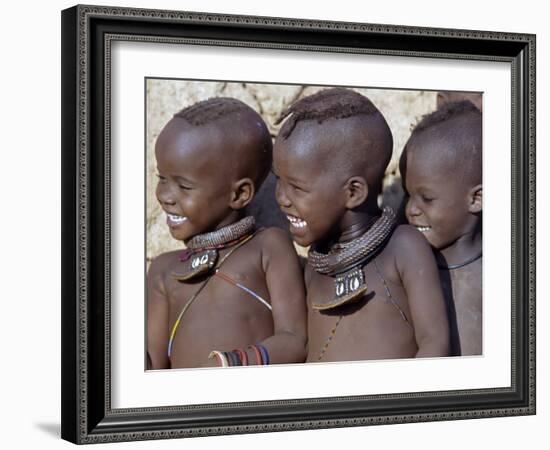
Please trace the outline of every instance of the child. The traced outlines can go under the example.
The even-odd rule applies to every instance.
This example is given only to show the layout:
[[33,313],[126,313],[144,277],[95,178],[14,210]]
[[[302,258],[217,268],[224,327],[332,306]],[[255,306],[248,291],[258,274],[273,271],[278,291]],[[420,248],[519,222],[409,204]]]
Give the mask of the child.
[[406,208],[408,222],[421,231],[435,251],[448,308],[453,355],[479,355],[482,351],[482,293],[481,289],[482,253],[481,221],[482,217],[482,123],[480,110],[467,100],[443,105],[438,111],[424,117],[412,132],[401,157],[400,166],[405,188],[409,196]]
[[227,98],[213,98],[183,109],[166,124],[156,142],[155,153],[158,172],[157,198],[167,217],[167,224],[173,237],[186,243],[187,250],[161,254],[152,262],[148,274],[147,348],[149,369],[301,362],[305,360],[306,328],[305,292],[299,262],[291,242],[283,231],[277,229],[255,230],[253,216],[243,217],[243,209],[253,198],[271,166],[272,144],[266,125],[256,112],[239,100]]
[[448,354],[449,335],[444,303],[435,261],[429,246],[418,231],[407,225],[395,228],[394,212],[387,208],[381,213],[377,204],[385,169],[390,160],[392,151],[392,134],[383,116],[367,98],[352,90],[337,88],[322,91],[298,101],[283,113],[281,120],[287,118],[275,142],[274,153],[274,170],[278,179],[276,195],[279,205],[290,221],[290,233],[299,245],[310,246],[305,274],[308,310],[308,361],[340,361],[411,357],[444,356]]

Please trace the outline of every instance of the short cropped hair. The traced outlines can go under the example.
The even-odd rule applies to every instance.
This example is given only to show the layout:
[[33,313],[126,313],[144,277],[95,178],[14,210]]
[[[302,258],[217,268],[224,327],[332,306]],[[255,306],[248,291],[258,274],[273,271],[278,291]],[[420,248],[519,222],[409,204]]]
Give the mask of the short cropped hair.
[[447,103],[443,105],[435,111],[422,117],[418,124],[414,128],[413,133],[421,131],[447,121],[459,116],[469,113],[476,115],[481,119],[481,112],[471,101],[467,100]]
[[304,121],[314,121],[319,124],[332,119],[357,119],[351,129],[363,136],[364,140],[358,148],[352,148],[347,145],[342,145],[335,157],[346,159],[346,166],[350,172],[358,172],[365,177],[369,186],[369,196],[375,197],[382,190],[382,180],[392,155],[393,145],[393,139],[391,131],[383,115],[367,97],[353,90],[345,88],[333,88],[323,90],[297,101],[283,112],[277,123],[285,120],[280,132],[281,139],[288,139],[298,124]]
[[[272,160],[272,140],[268,129],[262,117],[252,108],[245,103],[237,99],[228,97],[213,97],[196,103],[181,110],[173,116],[184,120],[191,125],[199,127],[210,124],[223,119],[229,120],[233,114],[240,114],[239,122],[233,125],[256,137],[256,145],[250,155],[251,164],[247,164],[240,158],[240,164],[246,166],[246,172],[250,172],[258,190],[271,168]],[[247,122],[246,117],[255,121],[254,126]],[[258,123],[260,126],[260,136],[258,136]]]
[[228,97],[214,97],[196,103],[181,110],[173,116],[175,117],[184,119],[189,123],[196,126],[201,126],[236,112],[243,111],[248,111],[252,109],[242,101]]
[[482,159],[482,113],[469,99],[445,104],[435,111],[424,116],[415,127],[404,149],[404,156],[410,149],[411,145],[420,138],[424,142],[429,139],[438,139],[443,140],[448,144],[440,147],[441,155],[434,155],[434,160],[446,159],[452,163],[454,169],[458,171],[471,186],[481,183]]
[[282,127],[280,132],[283,138],[288,138],[291,134],[298,122],[305,120],[316,120],[320,123],[329,118],[337,119],[350,117],[363,114],[368,115],[374,114],[379,112],[368,98],[352,90],[343,88],[333,88],[320,91],[314,94],[299,100],[286,109],[277,120],[276,124],[282,122],[285,118],[289,117]]

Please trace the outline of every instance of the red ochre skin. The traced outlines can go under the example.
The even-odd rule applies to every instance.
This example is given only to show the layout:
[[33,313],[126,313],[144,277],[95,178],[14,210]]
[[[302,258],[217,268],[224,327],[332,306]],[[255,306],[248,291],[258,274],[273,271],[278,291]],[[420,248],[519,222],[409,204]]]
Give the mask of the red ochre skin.
[[[204,280],[200,279],[184,282],[176,281],[170,274],[180,267],[179,252],[164,253],[153,260],[148,272],[147,285],[147,350],[150,361],[149,368],[156,369],[218,366],[219,360],[207,358],[212,350],[229,351],[260,343],[268,350],[271,364],[304,362],[306,355],[306,317],[305,292],[301,267],[293,245],[284,231],[273,228],[259,232],[229,257],[222,266],[223,272],[259,295],[271,304],[272,312],[248,294],[218,277],[213,277],[188,309],[177,330],[170,360],[167,355],[169,334],[181,310]],[[171,235],[176,239],[185,241],[196,235],[215,230],[240,220],[243,208],[255,197],[257,174],[249,158],[260,140],[257,114],[242,115],[237,118],[229,116],[201,126],[192,126],[180,118],[173,118],[163,130],[156,143],[156,155],[159,178],[157,197],[165,212],[187,218],[182,224],[169,222]],[[256,360],[252,349],[247,349],[248,364],[255,364]],[[220,260],[231,249],[222,249],[219,256]]]
[[[472,260],[482,252],[481,218],[482,210],[481,159],[481,138],[480,125],[473,118],[467,118],[455,120],[454,124],[461,129],[460,133],[440,132],[453,124],[437,125],[411,137],[401,158],[400,164],[408,199],[405,212],[409,223],[421,230],[434,251],[437,259],[450,322],[452,355],[482,355],[482,257],[462,267],[450,270],[444,268]],[[456,155],[461,152],[450,151],[453,145],[464,151],[477,148],[478,155]],[[459,158],[470,163],[461,165]],[[462,138],[458,143],[453,139],[457,136]],[[465,133],[469,134],[465,148]]]
[[[387,286],[378,275],[372,261],[363,268],[368,289],[366,295],[357,303],[325,311],[318,311],[311,307],[313,301],[334,295],[333,278],[316,273],[310,266],[306,266],[305,275],[308,310],[308,362],[317,362],[322,353],[321,362],[380,359],[447,356],[449,352],[449,329],[439,277],[434,257],[429,245],[420,232],[406,224],[396,229],[376,258],[376,263]],[[391,135],[382,117],[362,115],[341,119],[328,119],[319,124],[317,120],[304,120],[298,123],[288,138],[277,137],[274,148],[274,172],[278,178],[277,199],[283,213],[308,223],[301,227],[290,224],[290,231],[295,241],[301,245],[310,245],[318,242],[331,243],[347,241],[361,235],[375,215],[380,213],[376,204],[377,191],[386,165],[374,169],[382,157],[387,162],[391,153]],[[389,300],[386,287],[388,288],[398,308]],[[403,319],[400,310],[406,315],[409,323]],[[325,345],[332,334],[333,336],[324,352]]]

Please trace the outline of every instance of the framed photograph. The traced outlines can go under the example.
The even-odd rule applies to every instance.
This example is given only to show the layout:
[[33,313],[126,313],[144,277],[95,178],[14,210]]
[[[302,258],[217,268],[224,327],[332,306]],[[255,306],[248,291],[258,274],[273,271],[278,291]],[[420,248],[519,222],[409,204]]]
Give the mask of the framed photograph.
[[[413,27],[75,5],[62,13],[62,438],[78,444],[154,439],[535,414],[535,35]],[[184,246],[169,234],[181,219],[160,205],[164,201],[157,186],[164,176],[155,151],[159,137],[173,116],[211,98],[225,97],[242,102],[262,116],[269,137],[276,140],[285,124],[283,111],[300,100],[336,88],[369,98],[385,119],[394,139],[378,202],[399,211],[406,202],[399,161],[416,125],[444,104],[462,100],[476,110],[481,123],[483,182],[482,304],[476,314],[475,350],[455,349],[446,357],[415,358],[406,356],[322,358],[331,350],[310,338],[309,350],[322,356],[287,362],[270,361],[261,345],[255,346],[258,364],[246,366],[247,356],[219,352],[210,360],[234,367],[207,367],[174,354],[170,366],[158,366],[150,358],[148,294],[150,265],[161,254],[184,252]],[[248,206],[260,225],[278,226],[287,231],[303,226],[296,217],[281,214],[275,167],[258,192],[259,201]],[[297,244],[293,247],[305,262],[312,253]]]

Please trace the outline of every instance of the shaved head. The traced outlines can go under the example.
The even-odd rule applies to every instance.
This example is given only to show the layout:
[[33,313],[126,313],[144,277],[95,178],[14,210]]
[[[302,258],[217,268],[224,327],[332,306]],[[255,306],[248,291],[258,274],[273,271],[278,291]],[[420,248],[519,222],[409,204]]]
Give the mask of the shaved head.
[[176,140],[185,135],[185,140],[197,140],[196,148],[204,148],[203,152],[209,152],[213,164],[222,164],[225,172],[232,172],[238,178],[247,177],[251,178],[258,189],[270,170],[272,159],[272,143],[270,134],[265,123],[259,114],[246,104],[236,99],[223,97],[218,97],[199,102],[178,112],[161,132],[157,141],[157,145],[162,145],[165,140]]
[[340,172],[343,177],[363,176],[369,185],[370,195],[377,195],[381,189],[381,185],[385,170],[391,158],[393,145],[393,138],[388,125],[381,113],[368,98],[350,89],[336,88],[321,91],[296,102],[283,113],[279,121],[286,119],[276,141],[289,141],[300,152],[314,153],[316,158],[326,160],[326,170]]
[[471,186],[482,183],[482,121],[481,113],[469,100],[446,104],[435,112],[424,117],[414,129],[406,145],[400,160],[401,175],[406,178],[407,155],[422,157],[431,166],[434,171],[447,172],[455,177],[459,177]]

